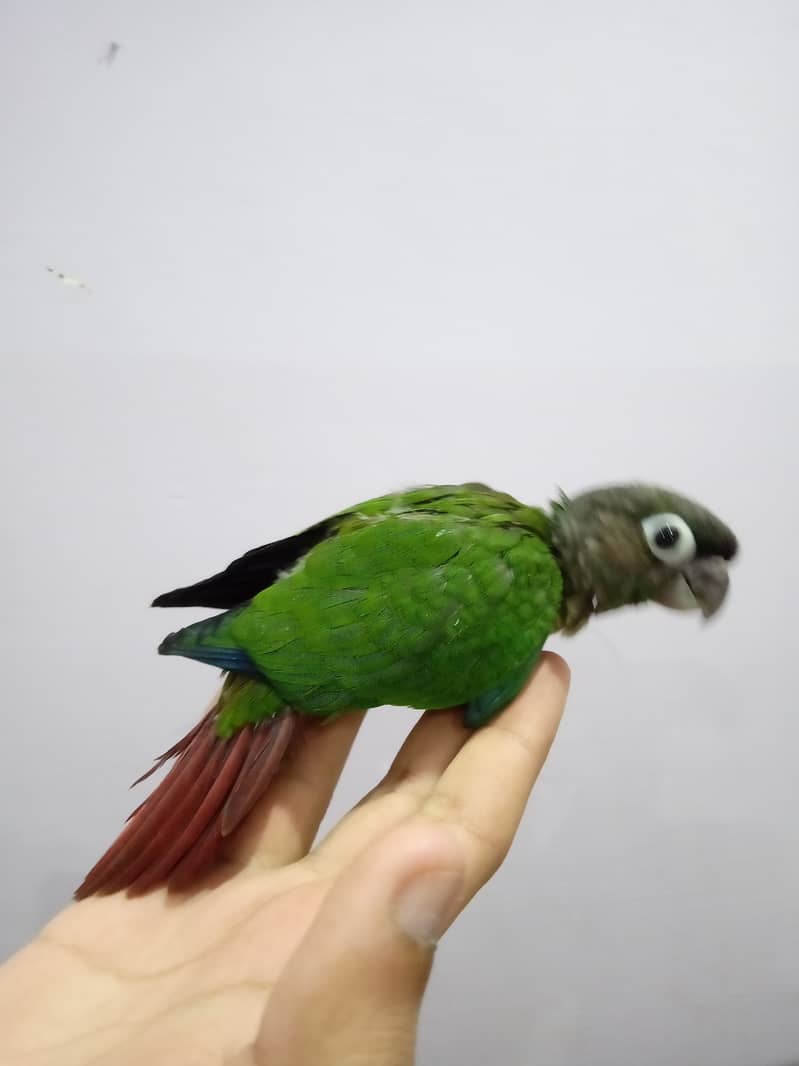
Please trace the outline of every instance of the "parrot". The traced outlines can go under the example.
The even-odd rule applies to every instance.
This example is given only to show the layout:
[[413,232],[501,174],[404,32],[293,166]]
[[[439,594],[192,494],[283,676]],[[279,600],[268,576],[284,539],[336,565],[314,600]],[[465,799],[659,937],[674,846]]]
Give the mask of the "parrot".
[[76,899],[125,891],[131,897],[161,887],[173,892],[189,889],[216,864],[223,842],[241,825],[264,794],[305,721],[390,705],[429,712],[461,707],[465,727],[477,730],[496,715],[523,689],[550,634],[574,635],[596,614],[648,602],[712,618],[722,606],[729,589],[728,565],[739,548],[732,530],[702,505],[667,488],[636,482],[591,489],[571,498],[562,492],[545,507],[534,507],[481,483],[423,486],[363,501],[286,538],[249,550],[215,575],[156,597],[151,606],[208,608],[218,612],[167,635],[157,650],[218,668],[224,679],[211,707],[189,733],[161,755],[135,785],[174,759],[163,779],[136,810],[75,892]]

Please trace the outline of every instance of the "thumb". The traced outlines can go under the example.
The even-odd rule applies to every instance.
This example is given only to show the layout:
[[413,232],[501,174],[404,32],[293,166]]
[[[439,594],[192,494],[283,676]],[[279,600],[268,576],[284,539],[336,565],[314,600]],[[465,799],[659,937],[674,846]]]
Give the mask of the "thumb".
[[455,835],[444,826],[404,824],[367,850],[337,879],[298,950],[272,992],[255,1046],[254,1062],[271,1066],[409,1066],[413,1063],[418,1013],[430,972],[435,944],[462,906],[465,886],[465,860]]

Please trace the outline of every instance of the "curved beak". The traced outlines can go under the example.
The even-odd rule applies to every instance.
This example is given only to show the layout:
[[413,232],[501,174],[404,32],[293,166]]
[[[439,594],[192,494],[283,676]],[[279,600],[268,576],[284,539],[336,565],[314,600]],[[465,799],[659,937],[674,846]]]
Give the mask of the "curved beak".
[[729,577],[725,561],[719,557],[708,557],[695,560],[686,566],[663,590],[655,599],[664,606],[680,610],[701,609],[702,614],[707,620],[721,608],[729,589]]
[[695,598],[705,618],[710,618],[720,609],[728,593],[730,581],[726,563],[721,557],[711,557],[693,561],[684,569],[683,576]]

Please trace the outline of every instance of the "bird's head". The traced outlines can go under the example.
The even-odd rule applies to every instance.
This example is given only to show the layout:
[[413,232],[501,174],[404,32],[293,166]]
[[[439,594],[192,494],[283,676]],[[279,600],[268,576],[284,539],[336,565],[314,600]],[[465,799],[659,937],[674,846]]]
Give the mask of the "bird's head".
[[719,518],[697,503],[667,489],[647,485],[634,484],[601,488],[569,499],[563,496],[553,507],[553,546],[560,558],[564,576],[564,601],[561,621],[564,632],[575,632],[592,614],[650,600],[674,609],[699,610],[706,619],[715,614],[723,603],[729,587],[727,564],[738,551],[736,536]]

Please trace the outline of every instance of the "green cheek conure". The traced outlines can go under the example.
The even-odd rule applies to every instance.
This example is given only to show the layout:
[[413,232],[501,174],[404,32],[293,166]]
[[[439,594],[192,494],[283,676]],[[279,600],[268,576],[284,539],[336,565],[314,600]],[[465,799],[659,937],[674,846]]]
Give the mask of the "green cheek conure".
[[738,551],[733,532],[703,507],[666,489],[645,485],[612,486],[555,502],[547,512],[479,484],[426,487],[370,500],[323,521],[294,536],[248,552],[217,575],[158,597],[153,605],[221,608],[222,612],[167,636],[158,652],[184,656],[223,670],[227,676],[216,702],[199,724],[155,763],[154,770],[175,757],[171,771],[131,817],[119,837],[85,878],[76,898],[126,889],[136,894],[165,883],[172,888],[187,887],[213,864],[222,841],[242,823],[267,788],[304,716],[330,718],[350,710],[392,705],[431,710],[462,705],[466,725],[477,728],[496,714],[522,689],[550,633],[576,633],[593,614],[647,601],[713,615],[723,603],[728,587],[727,563]]

